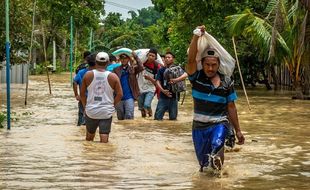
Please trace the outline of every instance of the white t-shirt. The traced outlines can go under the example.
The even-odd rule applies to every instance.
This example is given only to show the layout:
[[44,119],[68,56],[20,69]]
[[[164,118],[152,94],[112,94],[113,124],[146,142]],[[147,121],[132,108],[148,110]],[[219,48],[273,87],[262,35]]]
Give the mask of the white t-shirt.
[[140,93],[151,92],[155,92],[155,88],[154,84],[150,81],[144,78],[144,75],[147,75],[151,77],[152,78],[154,78],[154,74],[148,70],[143,70],[137,77],[139,89],[140,89]]
[[114,103],[114,91],[111,87],[108,81],[108,76],[111,72],[107,71],[101,72],[103,71],[93,70],[91,71],[95,74],[93,80],[87,88],[88,93],[85,111],[88,117],[94,119],[107,119],[111,118],[115,110]]

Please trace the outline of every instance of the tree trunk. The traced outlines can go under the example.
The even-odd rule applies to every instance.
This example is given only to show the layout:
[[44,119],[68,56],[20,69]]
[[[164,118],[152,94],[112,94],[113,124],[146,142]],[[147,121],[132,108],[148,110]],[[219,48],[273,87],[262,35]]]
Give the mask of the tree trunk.
[[275,66],[273,65],[270,66],[271,74],[273,79],[274,85],[274,90],[278,90],[279,88],[279,82],[278,77],[275,71]]
[[264,70],[260,71],[262,72],[263,78],[263,82],[265,85],[267,89],[268,90],[272,90],[272,88],[270,84],[269,83],[268,78]]
[[[302,64],[304,67],[304,71],[302,81],[303,81],[302,90],[304,95],[309,96],[310,94],[310,15],[308,11],[306,30],[305,35],[305,42],[308,44],[305,44],[306,48],[302,59]],[[310,10],[310,1],[307,1],[308,4],[307,5],[308,10]]]
[[309,96],[310,94],[310,48],[308,47],[305,52],[302,59],[303,72],[301,73],[302,87],[302,91],[304,95]]
[[308,61],[306,66],[305,64],[304,76],[303,76],[304,78],[302,87],[302,91],[304,95],[309,96],[310,94],[310,65],[309,58],[310,56],[308,56]]
[[291,98],[296,99],[304,99],[304,94],[303,96],[301,82],[300,80],[296,80],[293,76],[294,80],[293,78],[293,87],[295,91],[295,95]]
[[66,48],[66,38],[63,38],[62,46],[64,47],[62,47],[61,58],[62,68],[65,69],[67,69],[67,63]]
[[[305,51],[303,54],[301,63],[300,80],[300,89],[302,96],[301,98],[304,99],[309,99],[310,89],[310,14],[308,13],[306,26],[305,35]],[[310,1],[308,1],[308,7],[307,7],[309,10]]]

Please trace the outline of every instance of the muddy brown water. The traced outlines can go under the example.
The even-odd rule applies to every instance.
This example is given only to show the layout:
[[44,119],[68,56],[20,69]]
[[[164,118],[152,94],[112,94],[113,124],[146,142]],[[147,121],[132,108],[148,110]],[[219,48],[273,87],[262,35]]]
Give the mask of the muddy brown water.
[[[10,132],[4,128],[0,129],[0,189],[310,189],[310,101],[291,100],[289,92],[280,92],[276,95],[272,92],[268,92],[264,90],[248,91],[251,103],[251,112],[247,107],[246,101],[241,90],[238,94],[239,98],[236,104],[238,109],[240,123],[246,138],[246,144],[242,146],[236,146],[234,150],[225,154],[226,158],[222,178],[212,177],[204,173],[199,173],[191,137],[192,103],[191,95],[187,95],[184,104],[179,106],[178,121],[155,121],[150,118],[142,118],[136,109],[134,121],[119,121],[114,117],[109,144],[98,143],[98,133],[94,142],[85,142],[85,126],[77,127],[77,103],[73,95],[69,74],[51,75],[52,89],[52,95],[49,95],[46,76],[31,76],[29,86],[28,105],[24,106],[25,85],[12,84],[11,102],[12,106],[12,126]],[[5,112],[5,85],[1,83],[1,110]]]

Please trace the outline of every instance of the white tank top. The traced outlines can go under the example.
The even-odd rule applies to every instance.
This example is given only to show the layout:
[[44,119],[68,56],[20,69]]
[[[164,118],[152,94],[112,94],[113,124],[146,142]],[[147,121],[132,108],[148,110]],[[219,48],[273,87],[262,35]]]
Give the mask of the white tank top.
[[108,75],[112,72],[106,71],[102,72],[97,70],[92,70],[94,74],[94,76],[93,80],[87,88],[88,93],[86,107],[85,109],[87,116],[93,119],[107,119],[111,118],[115,110],[114,103],[114,91],[111,87],[108,81]]

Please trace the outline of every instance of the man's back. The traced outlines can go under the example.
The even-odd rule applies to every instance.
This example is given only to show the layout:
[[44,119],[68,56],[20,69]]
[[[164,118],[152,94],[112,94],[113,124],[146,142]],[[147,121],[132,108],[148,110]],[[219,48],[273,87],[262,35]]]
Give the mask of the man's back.
[[109,71],[104,71],[92,70],[93,74],[92,81],[89,81],[92,79],[88,79],[89,84],[87,87],[88,93],[86,107],[86,114],[90,117],[94,119],[106,119],[110,118],[115,110],[114,105],[114,94],[113,96],[114,91],[110,84],[109,85],[108,77],[110,73]]

